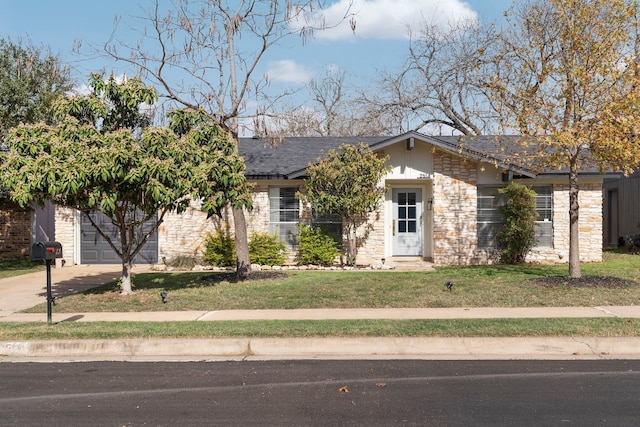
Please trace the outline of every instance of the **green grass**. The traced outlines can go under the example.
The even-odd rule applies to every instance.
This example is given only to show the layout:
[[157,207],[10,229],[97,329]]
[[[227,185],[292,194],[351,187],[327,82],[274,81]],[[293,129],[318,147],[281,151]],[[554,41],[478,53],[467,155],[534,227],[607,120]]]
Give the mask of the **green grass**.
[[272,320],[262,321],[178,322],[64,322],[52,325],[44,323],[22,323],[0,322],[0,340],[69,339],[183,338],[262,337],[280,338],[287,337],[492,337],[573,336],[596,336],[605,337],[640,336],[640,319],[600,318],[572,319],[464,319],[442,320],[349,320],[295,321]]
[[21,259],[23,260],[18,260],[0,261],[0,279],[18,276],[34,272],[41,271],[45,269],[45,264],[41,261],[34,261],[27,259]]
[[[476,267],[445,267],[429,272],[361,271],[290,271],[277,278],[236,283],[220,280],[223,273],[200,272],[196,273],[145,273],[134,276],[135,296],[120,296],[116,281],[80,294],[58,299],[55,311],[62,313],[85,312],[111,312],[255,309],[332,308],[481,307],[605,306],[610,305],[640,305],[640,286],[610,289],[534,286],[529,281],[535,277],[566,275],[567,266],[529,265],[509,266],[499,265]],[[608,253],[606,262],[582,265],[583,275],[602,275],[634,280],[639,278],[640,257],[628,254]],[[46,312],[45,303],[26,311],[33,312]],[[167,303],[163,304],[159,295],[160,291],[168,291]],[[455,285],[450,293],[443,285],[445,281],[452,281]],[[215,277],[219,280],[203,280],[207,277]]]
[[[500,266],[444,267],[431,272],[357,271],[290,271],[276,278],[235,283],[220,280],[222,276],[210,272],[164,273],[145,273],[134,276],[136,294],[132,296],[120,296],[116,281],[77,295],[60,298],[53,311],[57,313],[112,311],[155,311],[257,309],[407,307],[499,307],[640,305],[640,285],[624,288],[607,289],[532,286],[530,278],[567,275],[567,265],[532,265]],[[591,319],[498,319],[266,321],[168,322],[65,322],[57,324],[0,322],[0,339],[166,338],[175,337],[311,337],[344,336],[435,336],[443,337],[481,336],[640,336],[640,319],[595,318]],[[636,255],[608,251],[604,263],[582,264],[583,275],[611,276],[636,281],[640,278],[640,258]],[[42,304],[27,311],[46,313],[46,304]],[[454,283],[453,291],[448,293],[443,284],[447,279]],[[159,294],[162,290],[168,292],[167,304],[162,304]]]

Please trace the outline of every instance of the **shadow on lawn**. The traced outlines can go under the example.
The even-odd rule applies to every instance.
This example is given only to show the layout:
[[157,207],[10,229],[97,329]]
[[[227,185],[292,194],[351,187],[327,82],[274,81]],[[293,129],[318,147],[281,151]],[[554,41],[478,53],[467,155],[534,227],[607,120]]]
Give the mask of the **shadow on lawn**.
[[[221,283],[238,283],[239,281],[234,272],[199,272],[195,273],[187,272],[180,272],[175,274],[162,272],[160,273],[140,273],[133,276],[133,284],[134,290],[164,290],[168,291],[189,288],[202,288],[211,287]],[[83,291],[84,294],[101,294],[115,292],[119,291],[119,282],[116,280],[97,287],[90,288]],[[252,272],[249,277],[245,282],[273,279],[286,277],[286,274],[281,272]]]

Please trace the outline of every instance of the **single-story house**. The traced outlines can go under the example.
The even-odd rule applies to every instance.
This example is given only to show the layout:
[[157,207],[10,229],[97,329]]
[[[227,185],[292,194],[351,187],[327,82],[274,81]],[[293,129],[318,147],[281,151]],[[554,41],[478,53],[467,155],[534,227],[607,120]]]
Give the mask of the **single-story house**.
[[[512,179],[531,185],[537,193],[537,244],[527,257],[530,262],[567,262],[569,250],[569,186],[567,173],[560,171],[537,173],[509,164],[510,153],[497,139],[508,142],[508,137],[489,136],[466,138],[455,136],[429,136],[414,131],[396,136],[352,138],[335,137],[285,138],[272,145],[270,141],[253,138],[240,138],[239,149],[247,164],[246,176],[255,185],[253,189],[254,208],[247,215],[248,231],[266,231],[275,233],[290,246],[299,222],[313,222],[335,231],[337,225],[325,217],[312,217],[309,206],[302,206],[294,194],[299,190],[303,191],[306,168],[310,162],[315,162],[330,149],[346,144],[364,143],[380,155],[387,156],[393,170],[383,178],[387,191],[377,211],[371,214],[367,237],[358,250],[358,264],[368,265],[410,258],[431,262],[435,265],[463,265],[491,263],[497,260],[495,233],[501,222],[499,189]],[[233,228],[231,215],[209,219],[195,206],[184,214],[167,216],[140,262],[154,263],[180,255],[197,255],[202,253],[205,236],[220,227]],[[118,263],[110,249],[81,217],[78,212],[57,207],[55,211],[55,239],[61,243],[66,262],[72,264]],[[580,172],[580,252],[582,261],[601,261],[603,246],[603,180],[608,177],[594,170]]]

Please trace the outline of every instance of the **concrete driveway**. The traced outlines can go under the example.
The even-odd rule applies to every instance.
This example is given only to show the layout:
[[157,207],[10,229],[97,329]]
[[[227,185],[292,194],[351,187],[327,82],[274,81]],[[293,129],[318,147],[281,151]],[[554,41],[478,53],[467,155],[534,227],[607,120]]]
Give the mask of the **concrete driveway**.
[[[46,303],[46,270],[42,271],[4,279],[0,279],[0,318],[34,306],[41,303]],[[76,293],[116,280],[120,277],[122,269],[121,265],[77,265],[51,269],[53,295],[57,297]],[[148,270],[146,266],[141,267],[135,266],[132,273]]]

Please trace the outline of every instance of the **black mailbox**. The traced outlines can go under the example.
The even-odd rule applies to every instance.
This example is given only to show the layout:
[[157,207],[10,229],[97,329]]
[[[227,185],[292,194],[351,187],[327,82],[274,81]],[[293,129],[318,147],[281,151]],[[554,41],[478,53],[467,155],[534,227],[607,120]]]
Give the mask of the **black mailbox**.
[[53,260],[57,258],[62,258],[62,245],[58,242],[37,242],[32,245],[32,260]]

